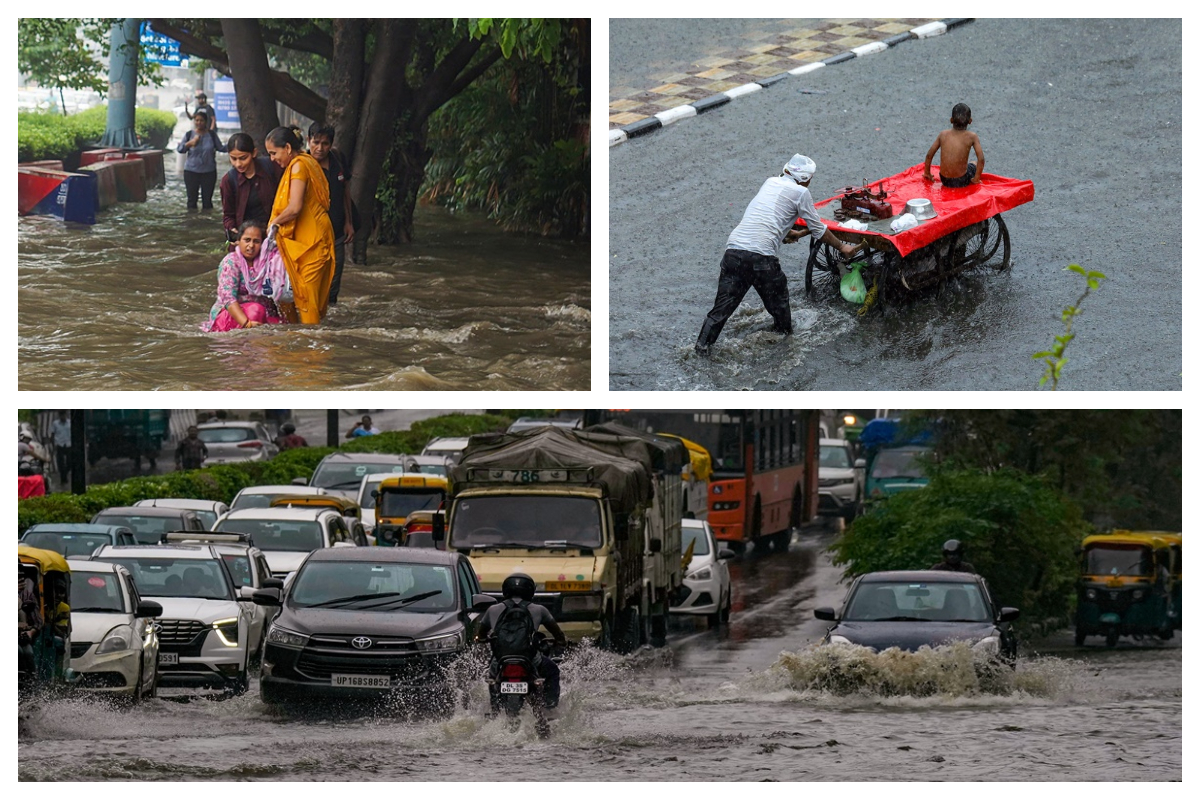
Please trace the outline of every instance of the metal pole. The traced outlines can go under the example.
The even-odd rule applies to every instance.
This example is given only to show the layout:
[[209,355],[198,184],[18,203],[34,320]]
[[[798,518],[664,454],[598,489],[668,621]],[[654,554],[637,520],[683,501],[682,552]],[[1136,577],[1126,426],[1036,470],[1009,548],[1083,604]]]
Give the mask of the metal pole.
[[69,457],[69,466],[71,477],[71,493],[80,495],[86,491],[86,410],[70,410],[71,426],[71,451]]
[[327,410],[327,446],[334,447],[339,446],[340,440],[340,436],[338,416],[338,410]]

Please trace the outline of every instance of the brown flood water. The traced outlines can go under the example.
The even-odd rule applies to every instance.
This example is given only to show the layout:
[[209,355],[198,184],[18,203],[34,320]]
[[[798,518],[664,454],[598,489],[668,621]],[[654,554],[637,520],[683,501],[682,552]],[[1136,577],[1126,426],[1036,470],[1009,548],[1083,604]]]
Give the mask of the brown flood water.
[[103,212],[95,226],[67,225],[51,217],[22,217],[18,223],[18,362],[20,390],[299,390],[344,389],[515,390],[586,390],[590,388],[590,261],[588,244],[558,242],[504,233],[481,215],[452,214],[436,207],[418,209],[415,245],[370,247],[367,266],[346,264],[339,301],[319,327],[284,326],[210,335],[198,329],[215,299],[217,267],[223,254],[218,191],[213,212],[186,213],[182,180],[171,176],[165,189],[152,190],[146,204],[122,204]]

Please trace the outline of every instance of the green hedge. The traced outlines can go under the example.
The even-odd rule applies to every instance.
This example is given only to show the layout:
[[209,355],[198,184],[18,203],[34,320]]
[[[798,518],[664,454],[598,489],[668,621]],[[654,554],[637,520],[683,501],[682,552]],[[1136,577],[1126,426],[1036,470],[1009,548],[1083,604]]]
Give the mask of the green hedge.
[[83,495],[56,494],[22,500],[18,504],[18,537],[32,524],[54,522],[87,522],[99,511],[110,507],[131,505],[142,499],[173,497],[208,499],[229,503],[241,488],[257,485],[287,484],[296,478],[309,479],[319,462],[326,456],[339,450],[347,452],[419,453],[428,440],[436,436],[462,436],[505,429],[512,420],[507,416],[451,414],[415,422],[409,431],[391,432],[351,440],[339,448],[313,447],[288,450],[269,461],[218,465],[197,470],[131,478],[113,483],[90,486]]
[[1042,478],[1008,469],[987,473],[976,469],[936,472],[926,488],[899,494],[881,502],[868,514],[859,518],[831,547],[835,563],[846,567],[847,577],[876,571],[923,569],[940,560],[944,541],[954,538],[966,544],[966,559],[986,578],[1001,605],[1019,607],[1022,615],[1018,625],[1026,631],[1061,627],[1068,618],[1078,572],[1074,549],[1089,530],[1078,507],[1049,486]]
[[[44,160],[68,160],[78,151],[102,138],[106,126],[107,106],[99,106],[75,115],[65,117],[56,113],[18,112],[18,160],[22,162]],[[148,109],[135,109],[135,132],[155,148],[164,148],[171,136],[177,121],[173,112]]]

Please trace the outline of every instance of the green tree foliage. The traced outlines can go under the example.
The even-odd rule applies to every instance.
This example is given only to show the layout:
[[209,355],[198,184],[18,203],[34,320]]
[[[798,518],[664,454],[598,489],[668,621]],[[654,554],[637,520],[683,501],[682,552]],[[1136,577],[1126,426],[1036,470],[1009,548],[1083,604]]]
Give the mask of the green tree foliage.
[[938,458],[949,466],[977,468],[987,471],[1009,468],[1044,476],[1052,487],[1078,504],[1096,527],[1179,530],[1182,523],[1182,412],[1176,409],[1091,410],[956,410],[924,410],[910,413],[910,424],[936,428]]
[[[69,117],[39,112],[18,112],[18,160],[22,162],[41,160],[65,160],[101,137],[105,131],[107,107],[99,106]],[[138,108],[135,114],[135,132],[154,147],[164,147],[176,123],[172,112]]]
[[417,453],[434,436],[462,436],[505,429],[512,419],[506,416],[451,414],[419,421],[413,424],[409,431],[385,433],[351,440],[340,448],[299,448],[285,451],[270,461],[233,463],[195,470],[134,478],[90,487],[83,495],[55,494],[21,500],[18,504],[18,533],[22,533],[31,525],[44,522],[87,522],[96,512],[109,507],[131,505],[142,499],[165,497],[182,497],[230,502],[236,493],[247,486],[291,483],[294,478],[309,479],[321,459],[339,449],[348,452]]
[[1077,505],[1057,493],[1043,478],[1007,468],[989,472],[977,469],[937,470],[926,489],[902,493],[879,503],[871,513],[858,519],[832,547],[834,563],[845,566],[848,576],[893,569],[925,569],[940,559],[943,542],[954,537],[966,544],[967,560],[987,579],[999,603],[1021,609],[1020,625],[1027,630],[1042,626],[1057,627],[1067,620],[1077,569],[1074,550],[1088,530]]

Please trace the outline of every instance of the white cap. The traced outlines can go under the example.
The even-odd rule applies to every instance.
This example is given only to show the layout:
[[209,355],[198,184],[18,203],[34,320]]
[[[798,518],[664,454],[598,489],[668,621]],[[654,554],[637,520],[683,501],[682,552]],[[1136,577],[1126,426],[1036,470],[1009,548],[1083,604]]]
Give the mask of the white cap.
[[809,181],[815,173],[817,168],[815,162],[811,159],[803,155],[795,154],[784,167],[783,172],[799,183],[804,183]]

